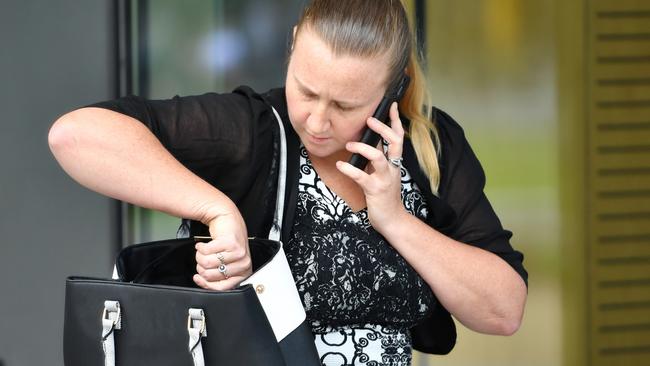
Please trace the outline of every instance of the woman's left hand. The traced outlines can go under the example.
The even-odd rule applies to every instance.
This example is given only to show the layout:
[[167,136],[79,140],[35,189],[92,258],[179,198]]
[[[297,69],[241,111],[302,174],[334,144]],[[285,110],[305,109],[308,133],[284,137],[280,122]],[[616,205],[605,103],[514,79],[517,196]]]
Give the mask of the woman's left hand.
[[[399,214],[406,213],[401,197],[401,160],[402,156],[404,131],[398,113],[397,103],[392,103],[390,110],[391,127],[372,117],[368,118],[367,123],[368,127],[379,134],[382,138],[388,142],[388,150],[386,156],[381,148],[374,147],[360,142],[347,142],[346,149],[351,152],[359,154],[368,159],[369,164],[365,171],[361,170],[346,162],[339,161],[335,164],[339,170],[358,184],[364,192],[370,222],[375,229],[381,233],[390,223],[394,223]],[[399,159],[400,166],[393,165],[388,159]]]

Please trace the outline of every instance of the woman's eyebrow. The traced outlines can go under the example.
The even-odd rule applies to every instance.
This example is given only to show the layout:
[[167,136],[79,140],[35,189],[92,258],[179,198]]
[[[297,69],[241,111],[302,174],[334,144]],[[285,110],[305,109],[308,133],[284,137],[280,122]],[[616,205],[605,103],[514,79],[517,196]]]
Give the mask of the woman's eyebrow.
[[308,93],[316,95],[318,93],[316,93],[302,82],[294,73],[293,76],[293,77],[296,82],[301,90]]
[[[299,89],[304,92],[313,95],[318,95],[318,94],[306,85],[294,74],[293,73],[293,77],[298,86]],[[332,103],[349,108],[351,108],[356,107],[360,105],[359,103],[353,101],[339,100],[334,99],[333,98]]]

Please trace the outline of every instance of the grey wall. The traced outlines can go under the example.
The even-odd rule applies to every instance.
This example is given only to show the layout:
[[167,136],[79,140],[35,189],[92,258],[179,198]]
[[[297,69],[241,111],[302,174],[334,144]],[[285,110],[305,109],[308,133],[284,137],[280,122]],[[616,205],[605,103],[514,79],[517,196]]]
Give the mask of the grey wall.
[[114,238],[112,202],[77,185],[59,168],[49,151],[46,139],[49,126],[61,114],[76,107],[112,96],[112,46],[110,0],[85,1],[71,0],[1,0],[0,5],[0,354],[0,366],[62,365],[62,332],[65,277],[72,274],[108,276],[111,268],[111,242]]

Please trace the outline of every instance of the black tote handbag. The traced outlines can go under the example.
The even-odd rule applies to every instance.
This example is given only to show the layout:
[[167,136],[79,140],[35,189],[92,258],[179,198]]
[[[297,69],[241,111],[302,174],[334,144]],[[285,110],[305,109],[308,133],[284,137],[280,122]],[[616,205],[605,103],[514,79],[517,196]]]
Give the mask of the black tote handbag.
[[[69,277],[66,284],[66,302],[64,328],[64,360],[66,366],[115,365],[119,366],[142,365],[208,365],[282,365],[320,365],[313,336],[304,318],[304,311],[299,299],[291,296],[295,288],[280,242],[263,239],[249,239],[254,271],[247,284],[228,291],[213,291],[196,288],[192,280],[196,265],[193,239],[177,239],[136,245],[123,249],[118,256],[116,267],[120,280]],[[265,309],[263,302],[268,300],[276,302],[275,309]]]
[[280,239],[286,177],[286,139],[282,122],[277,112],[273,109],[280,131],[280,155],[275,215],[268,239],[248,238],[254,273],[236,289],[225,291],[213,291],[197,288],[192,279],[196,269],[194,238],[177,239],[140,244],[125,248],[117,255],[115,280],[78,277],[68,277],[66,284],[64,331],[64,361],[66,366],[168,366],[240,366],[320,366],[318,354]]

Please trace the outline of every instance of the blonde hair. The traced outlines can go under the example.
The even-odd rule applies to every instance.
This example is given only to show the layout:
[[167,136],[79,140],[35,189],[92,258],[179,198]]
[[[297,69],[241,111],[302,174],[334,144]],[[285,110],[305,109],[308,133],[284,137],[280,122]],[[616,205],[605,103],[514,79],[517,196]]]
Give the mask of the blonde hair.
[[430,106],[426,80],[420,65],[406,11],[400,0],[313,0],[305,8],[296,27],[296,38],[302,27],[307,26],[329,45],[335,55],[347,55],[363,57],[374,57],[388,52],[390,61],[387,88],[392,88],[399,82],[404,72],[411,78],[411,82],[399,105],[400,112],[410,120],[410,126],[406,133],[410,138],[414,147],[418,161],[424,173],[428,177],[431,190],[437,195],[440,179],[438,156],[440,147],[437,129],[431,119],[431,109],[424,106]]

